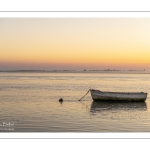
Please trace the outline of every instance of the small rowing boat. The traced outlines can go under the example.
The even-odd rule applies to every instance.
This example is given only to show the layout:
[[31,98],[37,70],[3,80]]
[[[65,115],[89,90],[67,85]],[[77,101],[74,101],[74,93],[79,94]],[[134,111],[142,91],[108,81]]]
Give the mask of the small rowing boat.
[[102,92],[104,91],[90,89],[91,95],[93,100],[96,101],[145,101],[147,97],[147,93],[141,92]]

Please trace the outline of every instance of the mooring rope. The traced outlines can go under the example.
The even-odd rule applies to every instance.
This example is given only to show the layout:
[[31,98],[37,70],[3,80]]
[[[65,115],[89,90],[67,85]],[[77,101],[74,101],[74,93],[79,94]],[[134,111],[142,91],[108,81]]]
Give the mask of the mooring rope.
[[77,101],[80,101],[88,94],[90,90],[88,90],[86,94],[80,99]]
[[[80,101],[88,94],[91,89],[89,89],[85,95],[80,99],[77,101]],[[59,102],[62,103],[63,101],[62,97],[61,99],[60,97]]]

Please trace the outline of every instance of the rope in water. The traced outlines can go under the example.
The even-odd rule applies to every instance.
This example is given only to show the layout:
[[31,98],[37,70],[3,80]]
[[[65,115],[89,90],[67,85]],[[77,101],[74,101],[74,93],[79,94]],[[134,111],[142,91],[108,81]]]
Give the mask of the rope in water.
[[88,90],[86,94],[80,99],[77,101],[80,101],[88,94],[90,90]]

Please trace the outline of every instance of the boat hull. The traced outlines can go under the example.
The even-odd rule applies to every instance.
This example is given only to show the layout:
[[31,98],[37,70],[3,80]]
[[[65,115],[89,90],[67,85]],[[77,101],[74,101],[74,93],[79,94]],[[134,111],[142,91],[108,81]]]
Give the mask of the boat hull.
[[139,92],[135,93],[127,92],[104,92],[97,90],[90,90],[92,98],[95,101],[145,101],[147,97],[147,93]]

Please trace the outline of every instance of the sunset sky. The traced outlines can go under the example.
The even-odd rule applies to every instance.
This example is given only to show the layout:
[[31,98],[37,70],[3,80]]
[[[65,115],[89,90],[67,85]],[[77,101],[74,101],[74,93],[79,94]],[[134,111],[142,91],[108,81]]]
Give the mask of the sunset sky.
[[68,69],[76,69],[74,70],[90,69],[150,69],[150,18],[0,18],[0,70],[20,70],[29,69],[27,70],[36,69],[48,70],[61,69],[59,70]]

